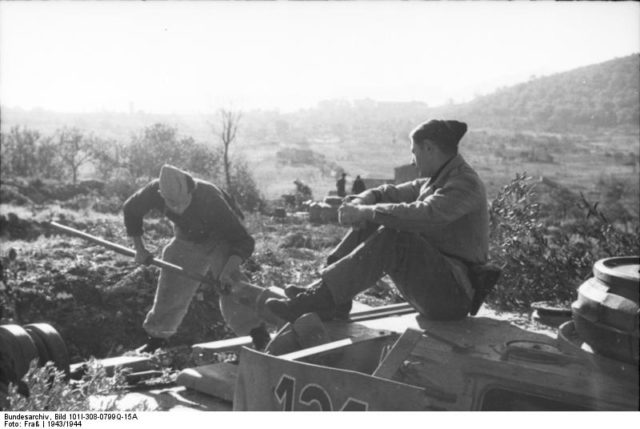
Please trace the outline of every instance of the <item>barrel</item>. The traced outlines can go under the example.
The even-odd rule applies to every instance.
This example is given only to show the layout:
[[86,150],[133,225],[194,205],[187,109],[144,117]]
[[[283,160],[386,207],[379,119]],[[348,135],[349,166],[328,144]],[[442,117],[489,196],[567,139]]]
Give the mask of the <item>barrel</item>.
[[640,325],[639,321],[640,309],[638,302],[640,287],[640,256],[607,258],[597,261],[594,265],[593,270],[594,276],[583,283],[578,290],[578,298],[572,305],[572,318],[577,332],[584,341],[591,346],[596,353],[622,361],[637,365],[640,333]]

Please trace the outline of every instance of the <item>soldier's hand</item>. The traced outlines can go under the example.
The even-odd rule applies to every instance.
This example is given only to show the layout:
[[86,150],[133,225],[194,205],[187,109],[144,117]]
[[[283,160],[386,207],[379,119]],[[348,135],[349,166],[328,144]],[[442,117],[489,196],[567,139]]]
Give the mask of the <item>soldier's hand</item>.
[[355,228],[359,228],[367,222],[365,221],[371,220],[373,216],[373,207],[364,205],[349,203],[343,203],[338,210],[338,217],[340,224],[347,226],[351,226]]
[[222,270],[220,274],[218,279],[220,283],[221,288],[221,292],[226,293],[230,291],[238,276],[239,271],[239,267],[242,262],[242,258],[236,255],[231,255]]
[[145,265],[150,265],[153,259],[153,255],[148,251],[143,248],[136,251],[135,260],[137,263]]

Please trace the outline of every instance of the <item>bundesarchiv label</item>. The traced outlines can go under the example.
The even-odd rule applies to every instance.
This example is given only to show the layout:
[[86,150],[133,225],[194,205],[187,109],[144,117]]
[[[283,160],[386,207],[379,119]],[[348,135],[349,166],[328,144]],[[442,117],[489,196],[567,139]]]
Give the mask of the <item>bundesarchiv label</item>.
[[51,421],[52,417],[51,413],[4,413],[3,420],[3,427],[8,428],[41,428],[46,427],[44,422]]
[[4,428],[73,428],[82,427],[83,423],[102,421],[100,422],[110,421],[114,422],[119,421],[138,421],[138,414],[134,412],[60,412],[40,413],[4,412],[2,420]]

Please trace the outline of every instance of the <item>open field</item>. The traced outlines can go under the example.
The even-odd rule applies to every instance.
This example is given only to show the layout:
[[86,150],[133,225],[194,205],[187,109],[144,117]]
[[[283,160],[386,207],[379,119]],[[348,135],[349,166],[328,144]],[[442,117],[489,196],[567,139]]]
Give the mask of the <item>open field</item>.
[[[500,189],[515,177],[516,173],[526,173],[535,177],[544,177],[559,183],[576,193],[583,192],[590,201],[606,204],[609,200],[607,185],[620,184],[625,188],[620,190],[620,199],[634,217],[638,218],[640,171],[637,162],[640,157],[640,137],[628,136],[589,138],[570,138],[568,147],[556,146],[545,152],[552,158],[552,162],[536,162],[529,160],[523,153],[536,149],[525,142],[515,144],[504,151],[508,156],[501,156],[502,145],[492,144],[490,140],[477,146],[472,133],[461,142],[461,153],[478,172],[486,184],[489,199],[494,198]],[[320,199],[330,191],[335,190],[336,177],[332,174],[322,174],[321,170],[312,165],[286,166],[279,165],[274,153],[284,145],[275,145],[267,151],[249,149],[242,154],[250,161],[253,173],[266,197],[274,199],[294,189],[293,180],[299,178],[310,186],[316,199]],[[358,173],[365,178],[380,178],[393,179],[395,168],[411,161],[407,142],[397,143],[386,147],[368,148],[362,144],[354,144],[350,147],[338,149],[335,144],[325,143],[311,146],[315,152],[324,154],[347,172],[347,190]],[[340,158],[340,154],[347,149],[349,157]]]

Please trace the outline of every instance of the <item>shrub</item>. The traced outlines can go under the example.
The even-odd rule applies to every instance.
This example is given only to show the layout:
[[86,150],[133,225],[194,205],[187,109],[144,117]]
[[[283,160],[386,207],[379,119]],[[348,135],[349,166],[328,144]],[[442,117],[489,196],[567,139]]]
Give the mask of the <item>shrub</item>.
[[[116,371],[113,377],[108,377],[104,368],[97,361],[93,360],[87,364],[87,371],[81,381],[67,383],[64,379],[64,372],[57,370],[51,361],[38,369],[34,360],[31,365],[29,370],[23,379],[28,388],[29,396],[24,396],[18,393],[18,387],[10,384],[7,398],[9,411],[84,411],[88,410],[99,411],[123,411],[118,407],[116,402],[121,395],[124,384],[124,376],[122,371]],[[112,395],[116,396],[101,401],[95,399],[100,396],[106,397]]]
[[231,186],[229,192],[243,209],[250,211],[261,211],[265,206],[264,198],[260,192],[256,183],[246,162],[242,160],[237,160],[233,165],[231,180]]
[[136,191],[138,187],[136,180],[128,170],[124,168],[119,168],[112,171],[106,182],[105,193],[108,196],[115,196],[123,201]]
[[637,222],[633,233],[622,231],[608,221],[597,209],[597,204],[592,205],[582,197],[581,207],[586,213],[581,217],[567,221],[558,219],[553,212],[547,212],[545,217],[540,209],[530,176],[517,174],[515,179],[503,188],[491,204],[490,211],[491,226],[490,245],[491,260],[502,267],[503,272],[495,291],[491,296],[493,303],[504,309],[526,308],[533,302],[543,300],[553,301],[560,304],[567,304],[575,299],[577,287],[591,276],[593,264],[600,258],[638,254],[640,249],[639,230]]
[[62,174],[58,145],[50,138],[43,138],[38,131],[16,126],[11,128],[9,132],[0,134],[0,172],[3,178],[19,176],[34,176],[52,178],[60,178]]
[[6,185],[2,184],[0,187],[0,201],[4,204],[26,205],[33,204],[32,200],[20,192],[19,188],[10,185]]

